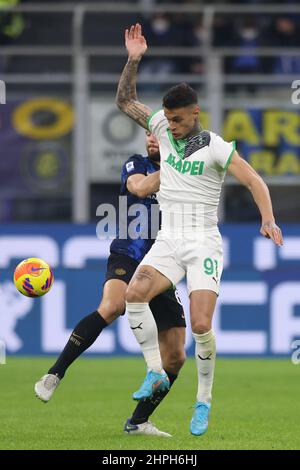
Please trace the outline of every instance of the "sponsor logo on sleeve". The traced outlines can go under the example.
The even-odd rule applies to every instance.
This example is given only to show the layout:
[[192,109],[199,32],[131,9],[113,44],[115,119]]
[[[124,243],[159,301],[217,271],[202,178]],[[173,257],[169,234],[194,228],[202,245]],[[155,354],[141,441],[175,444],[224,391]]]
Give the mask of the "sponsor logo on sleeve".
[[134,163],[133,162],[129,162],[126,164],[126,168],[127,172],[129,172],[133,171],[134,167]]

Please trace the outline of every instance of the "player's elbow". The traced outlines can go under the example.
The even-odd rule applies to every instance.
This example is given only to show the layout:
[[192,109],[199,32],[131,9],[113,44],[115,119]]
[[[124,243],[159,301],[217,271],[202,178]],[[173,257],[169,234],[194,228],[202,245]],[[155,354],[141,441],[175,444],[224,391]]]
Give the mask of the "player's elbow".
[[122,99],[120,99],[117,95],[115,102],[118,108],[122,111],[124,111],[125,107],[125,105],[126,101]]
[[140,197],[138,198],[143,199],[147,197],[148,195],[147,191],[146,190],[141,188],[137,188],[135,193],[137,197]]
[[130,102],[130,101],[125,98],[118,95],[117,94],[115,102],[118,108],[123,112],[127,114],[128,114],[128,110]]
[[134,185],[130,184],[132,185],[128,185],[128,188],[129,192],[141,199],[143,199],[148,196],[147,191],[143,188],[136,184]]

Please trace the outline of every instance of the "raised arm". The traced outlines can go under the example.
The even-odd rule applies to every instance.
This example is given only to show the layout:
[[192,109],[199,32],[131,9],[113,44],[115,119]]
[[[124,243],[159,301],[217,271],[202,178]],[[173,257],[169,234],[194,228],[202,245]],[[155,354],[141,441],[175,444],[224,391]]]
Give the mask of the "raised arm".
[[277,246],[281,246],[283,244],[283,240],[280,228],[276,225],[272,205],[270,194],[267,186],[263,180],[253,168],[235,151],[232,157],[231,162],[229,165],[228,170],[238,181],[250,190],[261,214],[262,222],[260,232],[265,237],[270,238]]
[[147,49],[147,44],[142,32],[141,26],[137,23],[136,25],[125,31],[125,43],[128,54],[128,61],[124,68],[119,81],[116,99],[116,103],[120,110],[122,111],[147,130],[147,122],[152,110],[145,105],[139,102],[137,98],[136,87],[136,82],[138,66],[141,59]]

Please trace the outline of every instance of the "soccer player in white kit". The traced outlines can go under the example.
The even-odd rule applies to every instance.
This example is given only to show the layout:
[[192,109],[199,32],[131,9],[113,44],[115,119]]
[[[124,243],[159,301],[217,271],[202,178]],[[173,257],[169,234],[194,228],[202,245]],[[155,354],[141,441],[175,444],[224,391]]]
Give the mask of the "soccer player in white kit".
[[217,210],[223,181],[227,170],[251,191],[262,217],[261,234],[271,239],[277,246],[281,246],[283,241],[280,229],[275,223],[269,191],[262,179],[236,151],[234,142],[227,143],[215,133],[202,129],[199,122],[199,108],[196,92],[186,84],[180,84],[170,89],[163,98],[163,109],[153,113],[149,108],[138,101],[136,91],[136,80],[138,65],[147,48],[140,25],[136,24],[125,32],[125,42],[128,53],[128,61],[124,68],[119,83],[116,102],[120,109],[144,128],[148,128],[158,139],[161,157],[161,167],[159,201],[162,214],[162,224],[155,243],[139,265],[127,289],[126,302],[130,325],[142,350],[149,371],[140,389],[132,395],[134,399],[139,400],[151,397],[154,392],[168,388],[168,378],[162,367],[158,341],[157,328],[149,306],[151,299],[177,283],[186,275],[190,304],[191,325],[195,344],[195,356],[198,375],[198,388],[195,409],[190,425],[192,435],[201,435],[207,430],[210,410],[216,352],[215,337],[212,328],[212,318],[218,294],[223,265],[221,237],[217,225]]

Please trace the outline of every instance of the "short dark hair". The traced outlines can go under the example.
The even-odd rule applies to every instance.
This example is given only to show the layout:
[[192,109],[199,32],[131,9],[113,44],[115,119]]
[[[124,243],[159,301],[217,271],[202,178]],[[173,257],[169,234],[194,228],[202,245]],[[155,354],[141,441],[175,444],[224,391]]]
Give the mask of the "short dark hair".
[[169,89],[163,98],[163,107],[170,109],[174,109],[183,107],[198,103],[198,100],[196,91],[186,83],[181,83],[176,85]]

